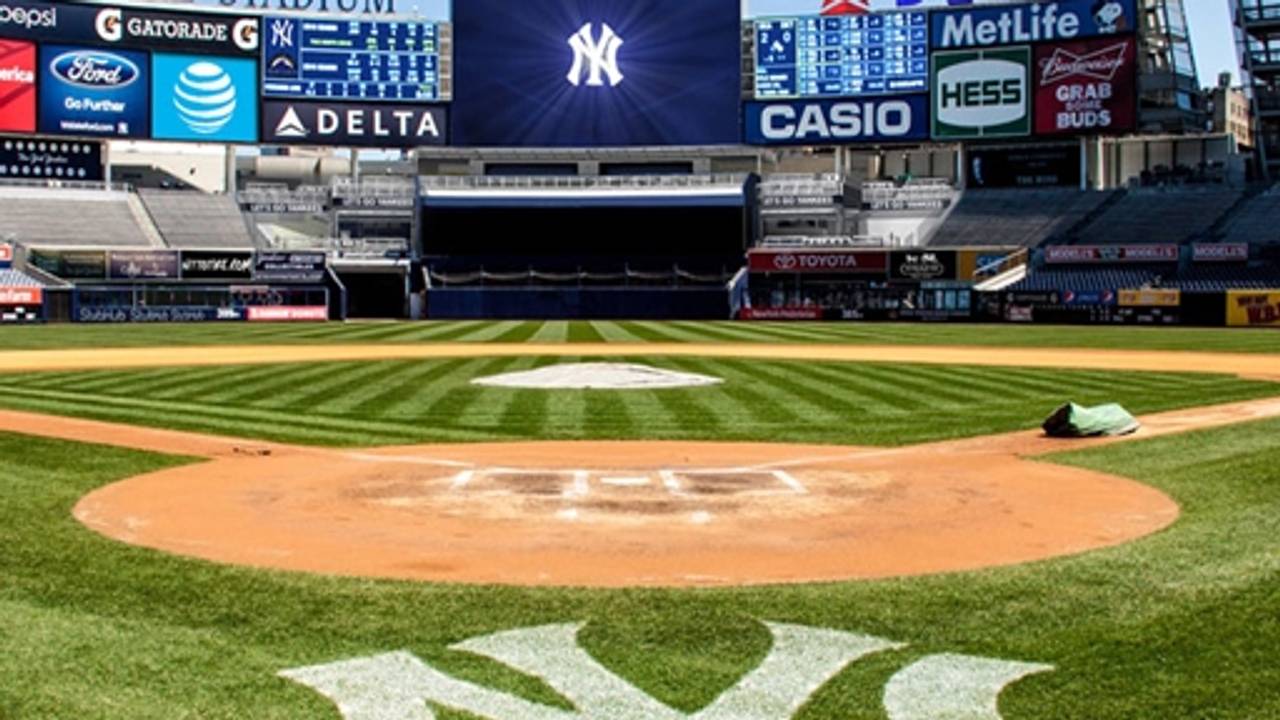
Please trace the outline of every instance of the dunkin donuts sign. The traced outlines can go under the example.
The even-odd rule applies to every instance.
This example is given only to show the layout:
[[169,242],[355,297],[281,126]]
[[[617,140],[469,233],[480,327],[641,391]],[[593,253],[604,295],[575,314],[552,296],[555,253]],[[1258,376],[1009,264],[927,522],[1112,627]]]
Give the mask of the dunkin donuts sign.
[[1067,135],[1131,131],[1136,125],[1136,41],[1133,37],[1113,38],[1043,45],[1036,49],[1035,108],[1035,132],[1040,135]]

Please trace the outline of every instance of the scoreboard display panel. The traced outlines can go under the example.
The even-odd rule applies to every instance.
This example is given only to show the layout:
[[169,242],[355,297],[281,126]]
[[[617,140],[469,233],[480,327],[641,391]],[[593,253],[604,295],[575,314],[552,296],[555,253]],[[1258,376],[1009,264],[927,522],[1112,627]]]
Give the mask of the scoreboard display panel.
[[275,98],[360,101],[365,102],[433,102],[443,100],[441,76],[441,24],[432,22],[394,21],[283,17],[276,16],[263,19],[263,96]]
[[912,12],[853,15],[764,18],[755,20],[755,98],[760,99],[854,97],[928,91],[929,35],[927,12]]

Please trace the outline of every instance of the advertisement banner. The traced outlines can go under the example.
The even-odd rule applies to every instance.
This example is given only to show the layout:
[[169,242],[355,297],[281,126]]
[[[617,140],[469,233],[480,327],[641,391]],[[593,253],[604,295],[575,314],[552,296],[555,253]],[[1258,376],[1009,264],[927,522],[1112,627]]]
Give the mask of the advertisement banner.
[[685,0],[543,0],[468,0],[454,4],[454,91],[451,112],[453,144],[464,146],[517,146],[562,147],[688,145],[732,145],[741,143],[742,27],[738,2],[689,2]]
[[1177,289],[1147,289],[1127,290],[1121,289],[1118,294],[1118,304],[1122,307],[1178,307],[1181,303],[1181,291]]
[[36,47],[32,43],[0,39],[0,131],[32,133],[36,128],[36,80],[37,60]]
[[268,307],[247,307],[247,321],[252,322],[311,322],[328,320],[328,309],[324,306],[272,306]]
[[1134,32],[1139,27],[1135,0],[1057,0],[1059,1],[972,8],[967,10],[938,11],[931,14],[931,42],[934,49],[985,47],[1030,43],[1066,41]]
[[882,251],[798,251],[761,250],[749,252],[749,271],[759,273],[827,274],[871,274],[883,276],[887,269],[888,254]]
[[1133,36],[1039,46],[1036,50],[1035,132],[1039,135],[1075,135],[1093,133],[1116,133],[1134,130],[1137,120],[1137,41]]
[[928,94],[914,94],[902,96],[860,100],[833,100],[749,102],[745,106],[745,138],[747,144],[758,145],[781,144],[819,144],[823,145],[868,142],[916,142],[928,138]]
[[1193,245],[1193,262],[1247,262],[1249,258],[1249,245],[1242,243],[1198,243]]
[[215,308],[180,306],[107,306],[92,305],[78,307],[73,316],[74,322],[89,323],[180,323],[230,321],[239,321],[244,319],[241,311],[235,308]]
[[1164,263],[1177,262],[1179,258],[1179,249],[1177,245],[1138,245],[1136,246],[1052,246],[1044,249],[1046,262],[1052,264],[1115,263]]
[[42,45],[40,51],[39,131],[48,134],[128,138],[145,138],[149,135],[148,109],[148,57],[146,53],[121,50],[107,50],[61,45]]
[[29,178],[48,178],[93,181],[100,181],[104,179],[101,142],[84,142],[61,139],[0,137],[0,179],[8,177]]
[[256,253],[254,264],[253,279],[259,281],[290,282],[322,282],[325,272],[327,256],[324,252],[264,252]]
[[154,139],[208,142],[256,142],[258,137],[257,63],[247,59],[155,53],[152,57],[152,129]]
[[280,145],[326,145],[389,148],[407,148],[444,145],[447,140],[447,105],[395,105],[266,100],[263,105],[261,142]]
[[151,250],[139,250],[137,251],[109,251],[108,256],[108,279],[120,280],[179,279],[179,251]]
[[1280,289],[1256,291],[1234,290],[1227,292],[1227,325],[1235,327],[1271,327],[1280,328]]
[[772,307],[768,308],[742,308],[739,312],[739,319],[744,320],[771,321],[776,320],[799,321],[810,321],[823,319],[823,310],[818,307]]
[[1096,290],[1084,291],[1064,290],[1061,296],[1062,305],[1093,305],[1108,306],[1115,305],[1117,300],[1116,293],[1111,290]]
[[252,251],[207,251],[183,250],[181,254],[181,277],[185,280],[251,280],[254,263]]
[[0,243],[0,269],[8,269],[12,267],[13,257],[13,246],[7,243]]
[[954,280],[957,276],[957,251],[894,251],[890,254],[889,265],[889,277],[893,280]]
[[27,257],[29,263],[60,278],[74,280],[91,279],[100,280],[106,278],[106,251],[74,250],[30,250]]
[[0,36],[8,38],[64,42],[87,42],[95,39],[94,20],[98,8],[85,5],[74,5],[63,2],[47,2],[43,0],[0,0]]
[[9,306],[24,306],[41,305],[43,301],[43,289],[39,287],[0,287],[0,305]]
[[1011,269],[1016,266],[1026,264],[1026,254],[1016,257],[1014,250],[960,250],[956,254],[957,272],[956,279],[962,281],[978,280],[993,277]]
[[969,139],[1022,137],[1031,133],[1031,107],[1030,86],[1031,52],[1028,46],[995,50],[965,51],[934,53],[932,57],[933,82],[932,135],[938,139]]
[[153,50],[170,50],[206,54],[245,55],[256,57],[259,49],[259,22],[257,18],[213,13],[199,14],[146,10],[132,8],[108,7],[97,11],[94,21],[95,33],[99,41],[128,48],[145,48]]
[[1078,187],[1080,182],[1081,161],[1079,147],[1073,145],[1021,148],[992,148],[972,147],[967,154],[967,183],[969,187],[982,188],[1042,187],[1058,186],[1063,187]]

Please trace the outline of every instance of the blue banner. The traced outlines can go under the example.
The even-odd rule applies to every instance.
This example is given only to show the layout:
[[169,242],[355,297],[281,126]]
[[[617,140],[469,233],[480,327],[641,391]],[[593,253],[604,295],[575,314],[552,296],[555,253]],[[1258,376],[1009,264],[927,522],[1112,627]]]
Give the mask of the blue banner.
[[797,144],[820,145],[877,142],[912,142],[927,139],[929,132],[928,113],[928,94],[917,94],[867,99],[763,102],[748,102],[745,107],[745,140],[750,145]]
[[0,37],[69,43],[98,40],[94,21],[100,9],[92,6],[73,5],[62,2],[48,2],[41,0],[3,0],[0,4]]
[[952,11],[936,11],[931,14],[931,45],[934,50],[996,46],[1070,40],[1100,36],[1134,33],[1139,25],[1135,0],[1059,0],[1054,2],[976,7],[972,9]]
[[257,63],[252,60],[220,57],[179,55],[157,53],[152,58],[153,78],[152,126],[154,139],[206,142],[257,142],[258,136]]
[[738,143],[741,82],[741,21],[737,2],[690,2],[686,0],[541,0],[467,0],[454,5],[454,63],[453,142],[463,146],[553,146],[712,145]]
[[61,45],[41,45],[40,50],[39,130],[47,134],[102,137],[143,138],[148,137],[148,59],[145,53],[117,50],[110,51]]

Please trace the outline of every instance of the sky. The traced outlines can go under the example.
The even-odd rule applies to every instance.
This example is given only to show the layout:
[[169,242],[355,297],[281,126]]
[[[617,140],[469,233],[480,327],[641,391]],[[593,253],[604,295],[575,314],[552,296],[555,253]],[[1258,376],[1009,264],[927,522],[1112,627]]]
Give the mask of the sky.
[[[1238,61],[1235,54],[1232,25],[1228,9],[1228,0],[1184,0],[1201,85],[1208,86],[1215,84],[1218,73],[1223,70],[1230,70],[1238,76]],[[395,0],[397,13],[409,15],[416,14],[427,19],[444,19],[448,17],[451,0]],[[812,5],[815,11],[821,0],[745,0],[753,10],[761,14],[784,14],[788,12],[803,12]],[[219,0],[195,0],[197,4],[219,6]],[[243,0],[237,0],[236,6],[244,6]]]

